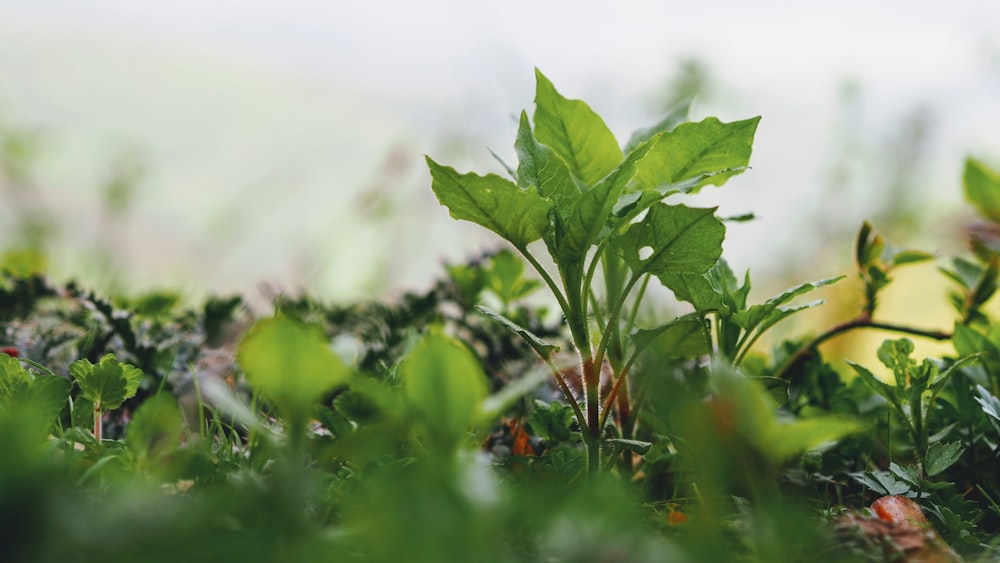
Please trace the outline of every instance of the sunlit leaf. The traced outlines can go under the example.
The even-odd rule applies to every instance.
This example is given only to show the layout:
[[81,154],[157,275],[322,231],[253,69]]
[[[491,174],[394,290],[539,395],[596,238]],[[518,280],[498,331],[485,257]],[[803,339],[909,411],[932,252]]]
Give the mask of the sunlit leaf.
[[685,180],[706,175],[694,188],[706,185],[722,185],[731,177],[742,172],[749,163],[754,135],[760,118],[755,118],[729,123],[724,123],[715,118],[708,118],[702,121],[685,123],[679,125],[671,131],[661,134],[647,157],[642,161],[634,178],[635,185],[640,189],[654,188],[666,184],[676,184]]
[[553,203],[557,211],[564,209],[568,203],[577,198],[581,191],[574,181],[565,163],[548,147],[539,143],[532,132],[526,112],[522,112],[515,145],[515,149],[518,156],[518,164],[516,175],[518,185],[523,189],[536,188],[540,196],[549,200]]
[[1000,222],[1000,172],[988,167],[985,163],[973,158],[967,158],[963,176],[963,181],[966,198],[971,202],[982,215],[995,222]]
[[542,73],[536,69],[536,110],[533,118],[536,136],[539,142],[549,147],[565,162],[573,176],[589,186],[593,186],[612,171],[624,158],[614,136],[601,117],[594,112],[586,103],[580,100],[571,100],[562,96]]
[[539,195],[534,187],[523,191],[513,183],[496,175],[480,176],[474,173],[460,174],[450,167],[440,165],[427,156],[426,160],[432,175],[432,188],[440,203],[449,209],[450,215],[455,219],[471,221],[491,230],[516,246],[523,247],[543,236],[549,227],[549,212],[551,204]]

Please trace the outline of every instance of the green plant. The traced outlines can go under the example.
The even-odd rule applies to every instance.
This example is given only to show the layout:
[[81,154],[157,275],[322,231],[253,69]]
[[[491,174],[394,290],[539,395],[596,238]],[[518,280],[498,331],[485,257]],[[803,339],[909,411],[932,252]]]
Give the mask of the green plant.
[[[688,104],[682,104],[653,127],[637,131],[621,149],[603,120],[582,101],[565,99],[538,70],[533,124],[522,111],[515,147],[519,161],[516,169],[505,164],[510,180],[496,175],[462,174],[427,157],[434,192],[453,217],[486,226],[512,245],[534,268],[557,301],[578,354],[584,390],[583,406],[578,404],[571,389],[552,357],[555,348],[496,312],[486,311],[525,338],[548,365],[574,412],[586,450],[590,473],[601,468],[606,426],[613,409],[617,409],[619,434],[611,439],[630,441],[635,419],[627,375],[645,346],[684,345],[687,358],[712,353],[738,364],[761,333],[800,308],[781,307],[794,298],[837,279],[799,286],[761,305],[747,307],[748,280],[741,288],[720,258],[726,227],[713,208],[696,208],[662,201],[671,196],[693,193],[708,185],[720,186],[747,168],[758,117],[726,124],[712,117],[698,122],[687,122]],[[695,315],[679,317],[657,327],[638,330],[637,319],[650,278],[655,278],[696,309]],[[552,275],[537,256],[540,239],[558,275]],[[607,395],[601,396],[601,377],[606,365],[614,381]],[[715,314],[715,345],[706,317]]]
[[131,365],[120,362],[111,354],[107,354],[96,365],[85,359],[80,359],[70,365],[69,371],[79,387],[82,398],[77,400],[74,410],[81,412],[85,409],[91,410],[93,414],[93,435],[99,443],[102,438],[102,418],[105,411],[118,408],[127,399],[135,395],[143,376],[142,371]]

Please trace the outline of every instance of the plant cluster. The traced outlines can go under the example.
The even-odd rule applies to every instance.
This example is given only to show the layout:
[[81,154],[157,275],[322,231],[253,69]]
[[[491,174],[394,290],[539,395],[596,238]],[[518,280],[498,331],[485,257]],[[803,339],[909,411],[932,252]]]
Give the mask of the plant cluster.
[[[1000,327],[989,312],[1000,269],[1000,246],[987,235],[1000,221],[1000,174],[970,158],[963,178],[967,197],[988,223],[971,231],[971,253],[940,268],[953,283],[954,328],[946,332],[898,324],[877,315],[879,297],[898,267],[934,259],[930,254],[896,248],[866,222],[855,244],[856,280],[864,292],[856,317],[822,331],[760,351],[760,336],[791,315],[819,304],[798,299],[847,276],[800,284],[758,304],[750,300],[750,273],[738,277],[721,256],[727,221],[711,209],[685,205],[684,197],[708,186],[721,186],[748,168],[757,118],[727,123],[711,118],[691,122],[686,102],[621,146],[601,118],[582,101],[567,99],[538,71],[535,114],[522,113],[515,143],[518,165],[503,165],[509,177],[459,172],[428,157],[433,192],[453,216],[495,231],[508,246],[448,270],[431,289],[390,302],[329,306],[307,297],[276,296],[274,314],[254,319],[239,298],[211,299],[198,311],[185,310],[171,293],[111,301],[80,289],[6,271],[0,279],[0,445],[0,520],[9,538],[0,549],[3,561],[105,560],[514,561],[874,561],[992,559],[1000,552],[1000,477]],[[865,328],[893,332],[877,352],[881,366],[835,365],[822,358],[820,345],[841,333]],[[914,358],[915,337],[951,341],[955,355],[933,359]],[[674,294],[677,304],[654,306],[646,297],[653,282]],[[892,505],[928,515],[899,517]],[[535,305],[544,294],[557,310]]]

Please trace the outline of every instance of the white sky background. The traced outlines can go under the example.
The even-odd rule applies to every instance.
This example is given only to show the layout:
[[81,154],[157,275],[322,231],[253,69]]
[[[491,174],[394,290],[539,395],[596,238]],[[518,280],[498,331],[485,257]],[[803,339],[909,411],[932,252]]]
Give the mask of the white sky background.
[[[533,66],[542,69],[565,96],[586,100],[621,138],[657,119],[650,106],[683,57],[699,57],[714,77],[715,95],[694,104],[694,118],[715,115],[726,121],[762,115],[749,172],[702,196],[698,203],[720,205],[722,216],[754,211],[759,220],[731,227],[725,250],[733,265],[765,276],[795,240],[805,259],[850,251],[850,237],[888,174],[879,159],[908,115],[921,108],[929,117],[929,140],[918,162],[922,207],[941,214],[961,211],[961,162],[969,153],[1000,163],[1000,1],[910,2],[713,2],[591,1],[419,2],[248,1],[0,0],[0,122],[39,131],[45,141],[37,175],[45,204],[66,218],[54,266],[64,275],[87,272],[86,250],[113,239],[116,259],[135,288],[182,287],[194,292],[253,291],[262,280],[343,299],[374,291],[420,286],[439,273],[442,258],[460,259],[494,239],[478,228],[455,223],[434,200],[422,162],[424,152],[464,170],[497,171],[486,147],[513,161],[514,115],[533,106]],[[97,192],[110,164],[123,153],[139,154],[147,171],[133,215],[112,227],[99,226]],[[830,172],[846,145],[864,153],[843,193],[830,195]],[[817,211],[841,216],[849,234],[812,232],[804,214]],[[858,85],[859,103],[847,116],[837,100],[845,82]],[[387,216],[365,212],[381,204],[397,212]],[[843,273],[836,269],[816,272],[816,278]]]

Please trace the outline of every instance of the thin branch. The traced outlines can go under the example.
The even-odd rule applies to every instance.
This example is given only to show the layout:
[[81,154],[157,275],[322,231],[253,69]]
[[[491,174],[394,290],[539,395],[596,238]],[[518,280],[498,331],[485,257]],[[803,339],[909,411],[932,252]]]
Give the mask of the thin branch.
[[901,325],[880,322],[872,320],[864,312],[859,317],[833,327],[803,346],[785,361],[777,372],[776,377],[783,380],[789,376],[791,371],[810,355],[821,345],[828,340],[841,334],[858,329],[871,329],[882,330],[904,334],[941,341],[948,340],[953,337],[953,333],[943,331],[922,329]]

